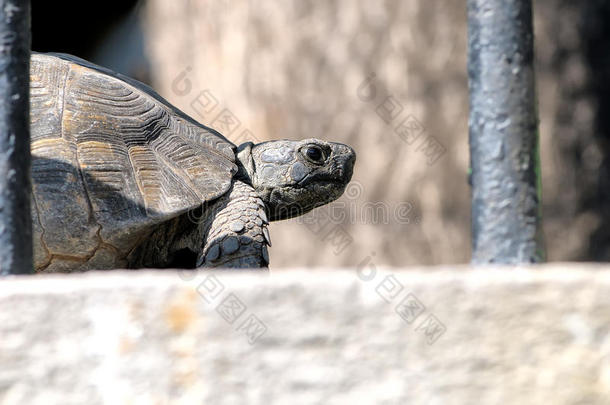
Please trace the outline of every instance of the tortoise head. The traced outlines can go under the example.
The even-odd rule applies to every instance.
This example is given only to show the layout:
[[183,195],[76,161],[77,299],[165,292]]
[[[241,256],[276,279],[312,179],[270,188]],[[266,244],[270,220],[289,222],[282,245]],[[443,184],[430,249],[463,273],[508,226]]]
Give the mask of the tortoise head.
[[316,139],[308,139],[300,141],[280,140],[255,144],[248,142],[239,146],[237,155],[241,167],[238,175],[251,184],[266,205],[270,220],[278,220],[290,218],[306,213],[315,208],[331,202],[342,195],[351,178],[356,157],[354,150],[347,145],[323,141]]

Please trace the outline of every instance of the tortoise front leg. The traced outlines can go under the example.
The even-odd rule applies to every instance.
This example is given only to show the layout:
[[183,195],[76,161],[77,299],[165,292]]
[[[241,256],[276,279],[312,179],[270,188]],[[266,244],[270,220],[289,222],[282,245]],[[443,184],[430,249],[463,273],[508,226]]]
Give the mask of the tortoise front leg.
[[267,226],[268,222],[264,204],[251,186],[240,181],[235,181],[231,190],[216,203],[211,224],[204,242],[203,249],[197,261],[197,267],[216,268],[267,268],[269,261],[267,245],[271,245]]

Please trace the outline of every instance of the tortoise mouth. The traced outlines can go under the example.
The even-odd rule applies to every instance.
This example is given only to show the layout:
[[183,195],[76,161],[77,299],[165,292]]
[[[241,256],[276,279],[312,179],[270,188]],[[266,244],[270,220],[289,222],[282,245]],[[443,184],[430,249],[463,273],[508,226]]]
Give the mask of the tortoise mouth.
[[295,184],[295,188],[304,188],[314,183],[321,186],[327,185],[331,185],[333,184],[338,186],[345,187],[347,183],[346,181],[340,179],[324,177],[308,176],[303,179]]
[[331,174],[327,173],[316,173],[310,174],[306,176],[295,184],[297,188],[303,187],[309,185],[313,183],[322,184],[333,184],[340,185],[344,187],[348,184],[351,179],[352,175],[352,171],[350,167],[346,168],[342,168],[334,170]]
[[299,184],[296,183],[281,189],[276,189],[271,192],[267,201],[268,214],[272,221],[291,218],[300,216],[318,207],[322,206],[338,199],[345,191],[347,184],[339,179],[327,178],[323,180],[319,179]]

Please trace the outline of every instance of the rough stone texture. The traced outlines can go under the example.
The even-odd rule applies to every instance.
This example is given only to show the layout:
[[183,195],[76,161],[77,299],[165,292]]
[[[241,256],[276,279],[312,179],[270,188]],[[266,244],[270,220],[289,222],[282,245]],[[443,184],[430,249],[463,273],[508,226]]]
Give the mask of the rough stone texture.
[[[276,242],[271,250],[271,267],[302,265],[354,265],[375,250],[379,264],[398,265],[467,262],[470,258],[470,232],[467,129],[468,101],[466,66],[466,1],[423,0],[371,2],[364,0],[312,1],[237,0],[229,2],[149,0],[143,17],[155,89],[195,118],[223,131],[234,142],[253,136],[241,132],[248,129],[259,140],[282,138],[300,139],[314,135],[350,144],[359,153],[350,194],[335,204],[335,220],[327,227],[312,228],[297,219],[270,226]],[[610,9],[605,1],[537,0],[534,5],[537,77],[543,186],[543,221],[548,260],[610,260],[608,195],[609,151],[607,114],[607,68],[605,28]],[[426,130],[415,142],[416,128],[405,143],[393,130],[409,115],[418,120]],[[447,150],[432,166],[418,145],[427,136],[435,137]],[[388,94],[404,109],[388,124],[375,111]],[[338,249],[324,240],[335,225],[355,238],[348,248]],[[377,94],[372,101],[363,101],[357,94],[358,86],[374,71]],[[216,119],[226,107],[240,122],[227,131]],[[189,93],[171,85],[183,72],[191,85]],[[402,210],[410,221],[396,221],[401,202],[411,204],[411,211]],[[390,221],[371,209],[374,202],[385,204]],[[317,222],[326,226],[331,208],[326,207]],[[217,101],[202,107],[211,93]]]
[[[534,270],[451,267],[404,271],[373,268],[370,263],[356,271],[279,272],[266,276],[257,273],[115,272],[6,278],[0,281],[0,404],[175,404],[196,403],[219,404],[470,404],[610,404],[610,267],[553,265]],[[215,309],[236,298],[243,304],[243,314],[231,325]],[[252,345],[240,325],[253,314],[267,329]],[[418,302],[426,308],[409,324],[394,311],[406,296],[416,310]],[[432,314],[446,329],[437,339],[429,345],[425,327]],[[219,294],[213,293],[219,281],[225,287]],[[404,287],[398,294],[391,293],[398,282]]]
[[[305,0],[279,2],[239,0],[228,2],[149,0],[144,17],[154,86],[163,96],[196,119],[219,130],[232,141],[318,138],[350,144],[358,154],[353,180],[344,197],[332,206],[317,209],[318,217],[299,218],[271,225],[273,244],[270,267],[328,265],[354,266],[374,251],[380,264],[395,265],[464,262],[470,258],[469,210],[467,122],[468,110],[466,67],[466,1],[425,0],[376,2],[344,0],[328,2]],[[436,139],[447,151],[438,156],[426,147]],[[374,73],[375,95],[368,86],[360,87]]]

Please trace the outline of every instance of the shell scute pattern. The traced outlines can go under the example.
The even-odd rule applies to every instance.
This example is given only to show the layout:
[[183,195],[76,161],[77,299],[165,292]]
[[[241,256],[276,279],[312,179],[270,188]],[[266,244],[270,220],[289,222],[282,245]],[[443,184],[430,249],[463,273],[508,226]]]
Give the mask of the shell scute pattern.
[[53,262],[80,261],[84,268],[104,255],[118,255],[119,262],[151,228],[226,193],[236,172],[234,145],[213,130],[204,127],[173,107],[146,86],[71,56],[33,53],[31,63],[31,110],[33,198],[36,269],[52,268]]

